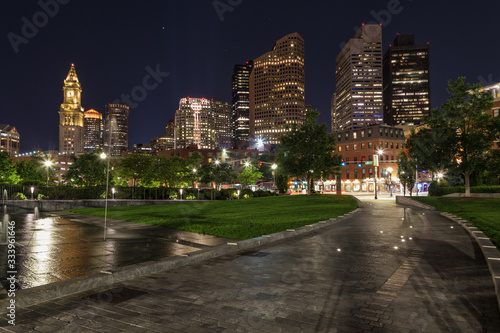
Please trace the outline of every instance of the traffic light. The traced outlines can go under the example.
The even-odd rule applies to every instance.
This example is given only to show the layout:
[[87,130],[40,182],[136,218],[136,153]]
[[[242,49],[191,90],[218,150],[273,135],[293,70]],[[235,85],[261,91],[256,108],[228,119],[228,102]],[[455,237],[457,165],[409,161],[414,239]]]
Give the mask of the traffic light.
[[340,164],[341,166],[345,166],[345,162],[344,159],[341,159],[341,163]]
[[358,161],[358,167],[361,168],[362,166],[362,162],[360,161]]
[[262,161],[258,161],[258,167],[260,168],[262,165]]

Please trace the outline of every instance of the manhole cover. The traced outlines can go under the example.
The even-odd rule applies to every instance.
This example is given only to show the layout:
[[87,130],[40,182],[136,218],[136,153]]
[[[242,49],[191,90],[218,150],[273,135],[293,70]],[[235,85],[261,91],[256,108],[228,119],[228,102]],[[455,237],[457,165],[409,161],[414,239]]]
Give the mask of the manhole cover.
[[125,287],[119,287],[107,290],[97,293],[86,296],[84,299],[89,300],[96,302],[109,304],[113,305],[135,298],[148,293],[143,291],[130,289]]

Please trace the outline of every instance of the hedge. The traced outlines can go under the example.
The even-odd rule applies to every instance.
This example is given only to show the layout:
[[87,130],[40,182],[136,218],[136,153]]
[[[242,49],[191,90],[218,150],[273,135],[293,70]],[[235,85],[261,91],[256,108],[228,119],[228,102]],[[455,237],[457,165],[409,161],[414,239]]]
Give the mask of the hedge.
[[[453,187],[441,186],[434,182],[429,185],[429,196],[442,196],[455,193],[465,193],[465,187]],[[500,186],[474,186],[470,189],[472,193],[500,193]]]

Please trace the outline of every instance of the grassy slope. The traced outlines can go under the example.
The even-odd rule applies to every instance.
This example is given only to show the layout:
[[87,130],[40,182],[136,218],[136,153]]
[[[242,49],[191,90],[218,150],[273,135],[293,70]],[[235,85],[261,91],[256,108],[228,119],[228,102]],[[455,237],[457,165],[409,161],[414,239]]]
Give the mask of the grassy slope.
[[[311,196],[287,196],[256,198],[227,201],[191,202],[162,205],[108,208],[108,218],[161,226],[176,229],[237,239],[247,239],[302,226],[342,215],[357,208],[357,203],[354,198],[347,196],[325,195],[315,195]],[[77,213],[98,216],[104,216],[104,209],[75,209],[69,211]]]
[[440,211],[447,212],[460,217],[466,220],[477,227],[487,235],[495,245],[500,249],[500,199],[484,200],[477,200],[465,201],[459,200],[455,201],[448,198],[444,200],[440,197],[419,197],[418,200],[433,206]]

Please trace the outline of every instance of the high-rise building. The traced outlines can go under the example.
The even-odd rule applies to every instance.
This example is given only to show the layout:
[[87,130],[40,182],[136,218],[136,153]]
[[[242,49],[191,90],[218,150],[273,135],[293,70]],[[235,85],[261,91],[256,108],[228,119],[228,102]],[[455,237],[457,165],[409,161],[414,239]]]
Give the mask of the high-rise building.
[[241,65],[235,65],[232,78],[232,138],[233,142],[242,141],[249,141],[250,124],[249,111],[250,106],[249,95],[249,86],[250,76],[253,66],[253,61],[249,61],[245,64]]
[[20,148],[20,136],[16,128],[12,126],[5,124],[0,124],[0,152],[7,152],[10,156],[14,156],[19,154]]
[[350,39],[336,58],[336,79],[335,116],[333,117],[335,132],[377,124],[383,124],[382,71],[382,26],[373,24],[363,24],[354,36]]
[[199,148],[230,148],[231,140],[231,106],[226,102],[216,101],[203,98],[192,98],[188,97],[180,99],[179,108],[176,112],[175,119],[175,149],[182,148],[186,148],[191,145],[195,145]]
[[105,128],[104,147],[106,147],[105,151],[109,153],[109,146],[111,146],[111,155],[116,156],[128,151],[129,149],[129,106],[120,104],[108,104],[106,107],[106,121]]
[[295,123],[300,127],[306,121],[305,96],[304,39],[297,33],[293,33],[283,37],[276,42],[272,50],[255,59],[250,77],[250,139],[261,140],[266,144],[279,144],[281,135],[287,132],[291,125]]
[[103,147],[103,125],[102,114],[97,111],[93,109],[91,109],[84,112],[84,121],[83,119],[84,127],[84,152],[93,152],[97,149]]
[[336,117],[335,119],[336,111],[335,113],[336,106],[336,102],[335,97],[336,99],[336,94],[335,91],[332,95],[331,102],[331,132],[334,133],[335,129]]
[[82,92],[81,85],[78,79],[74,65],[72,64],[69,72],[63,86],[64,98],[59,111],[60,120],[59,125],[59,154],[74,155],[81,153],[83,150],[83,122],[84,110],[81,104],[81,94]]
[[394,44],[390,45],[384,56],[383,63],[383,80],[384,122],[391,125],[420,125],[424,117],[429,115],[431,107],[430,98],[430,78],[429,45],[415,45],[413,33],[406,35],[397,35],[394,40]]

